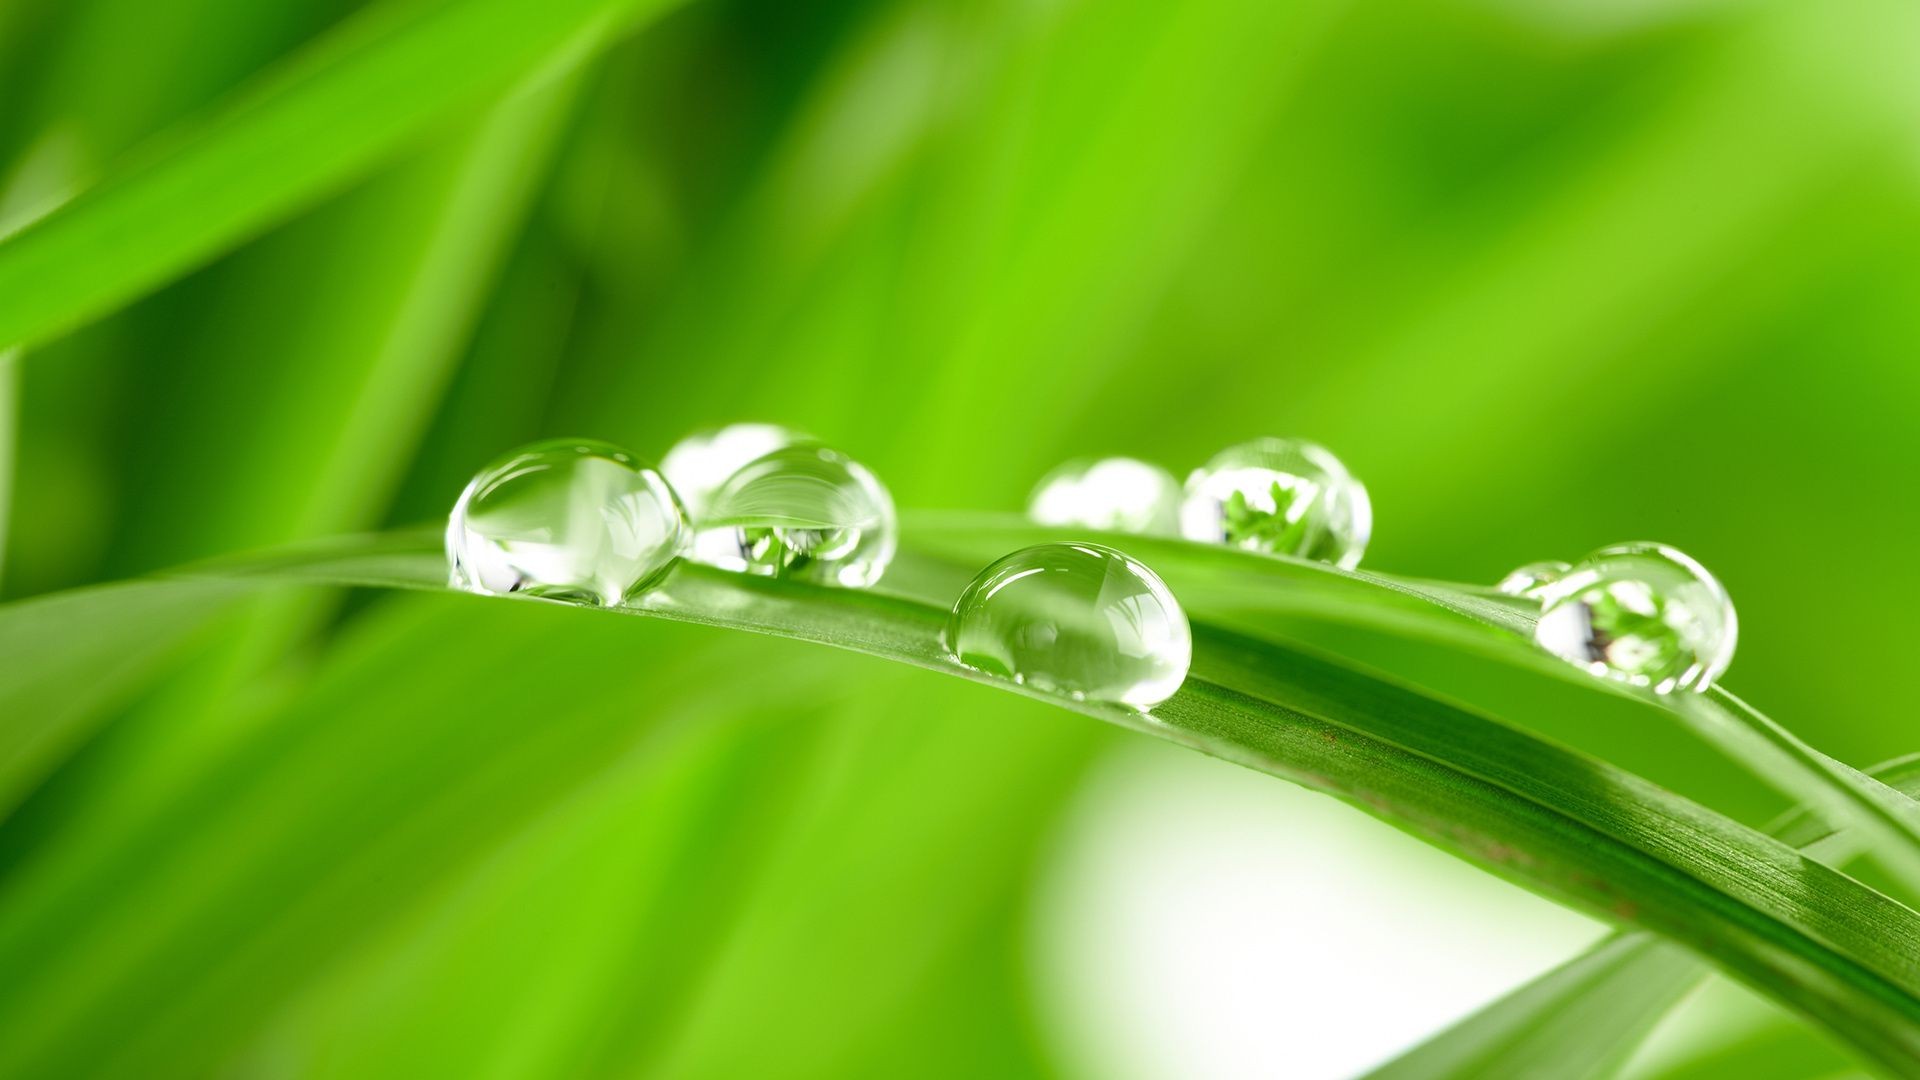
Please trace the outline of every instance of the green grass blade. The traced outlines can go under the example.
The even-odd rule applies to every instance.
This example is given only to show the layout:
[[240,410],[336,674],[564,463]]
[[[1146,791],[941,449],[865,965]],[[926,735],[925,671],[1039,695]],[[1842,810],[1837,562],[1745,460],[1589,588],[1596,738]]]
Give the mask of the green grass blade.
[[1611,1075],[1630,1055],[1640,1040],[1707,972],[1694,956],[1650,934],[1616,935],[1477,1012],[1465,1020],[1368,1075],[1369,1080],[1438,1080],[1474,1076],[1524,1076],[1541,1080],[1593,1080]]
[[[1323,622],[1359,623],[1395,634],[1415,634],[1566,679],[1592,684],[1596,681],[1533,648],[1529,635],[1538,611],[1513,601],[1441,584],[1408,582],[1311,563],[1221,551],[1184,542],[1110,535],[1106,539],[1145,560],[1171,584],[1188,610],[1261,637],[1295,638]],[[1701,738],[1798,803],[1818,808],[1859,829],[1879,863],[1920,895],[1920,806],[1865,774],[1832,759],[1725,690],[1661,697],[1630,692],[1613,684],[1595,684],[1665,709]],[[920,520],[916,535],[950,555],[967,554],[980,563],[1011,546],[1073,535],[1020,525],[1016,519],[976,515],[946,515]]]
[[18,447],[19,349],[0,349],[0,580],[4,580],[7,539],[12,513],[15,459]]
[[[350,623],[312,677],[231,748],[159,801],[116,782],[155,767],[115,726],[0,838],[0,964],[17,977],[0,990],[0,1073],[11,1075],[248,1074],[292,1054],[322,1075],[415,1077],[423,1071],[596,1076],[663,1054],[702,1063],[750,1052],[711,1035],[742,1028],[769,1033],[796,1072],[839,1076],[838,1063],[882,1051],[909,996],[942,967],[969,968],[964,950],[1019,893],[1036,822],[1071,788],[1062,774],[1102,732],[1037,706],[981,711],[976,688],[859,657],[646,621],[578,618],[565,609],[429,594],[387,598]],[[841,1009],[875,1025],[831,1023]]]
[[[1148,715],[1069,701],[1063,707],[1178,742],[1341,797],[1471,861],[1561,902],[1680,941],[1844,1038],[1862,1055],[1902,1070],[1920,1065],[1920,915],[1775,840],[1604,764],[1359,667],[1299,646],[1251,637],[1196,614],[1196,663],[1184,691]],[[946,571],[905,554],[889,584],[925,592],[916,597],[820,589],[684,565],[624,613],[714,625],[828,644],[1027,693],[956,666],[941,648]],[[282,579],[440,589],[444,573],[439,555],[420,537],[399,537],[350,548],[332,558],[311,553],[227,571]],[[1353,577],[1351,604],[1401,611],[1403,592]]]
[[0,679],[0,822],[48,770],[88,737],[94,719],[129,693],[240,597],[241,591],[206,582],[145,582],[80,590],[0,606],[0,655],[6,658],[5,676]]
[[[1705,963],[1651,934],[1627,933],[1614,936],[1476,1012],[1371,1073],[1370,1080],[1416,1080],[1468,1076],[1526,1076],[1544,1080],[1589,1080],[1610,1075],[1628,1059],[1654,1025],[1709,973]],[[1823,855],[1845,855],[1851,837],[1826,825],[1820,817],[1801,811],[1771,831],[1785,842],[1800,848],[1823,847]],[[1906,758],[1872,770],[1872,777],[1909,800],[1920,794],[1920,758]]]
[[[215,373],[206,383],[246,386],[252,408],[234,418],[229,395],[210,392],[166,410],[174,450],[155,453],[141,489],[150,519],[168,521],[164,541],[155,541],[154,526],[125,528],[121,542],[132,558],[153,558],[155,549],[199,553],[222,550],[220,537],[254,537],[249,546],[369,527],[378,521],[462,353],[505,250],[510,246],[572,108],[579,75],[569,71],[512,94],[472,122],[456,124],[402,164],[241,256],[267,252],[226,297],[259,320],[251,333],[231,325],[200,357]],[[232,629],[229,646],[203,664],[199,692],[179,706],[182,727],[204,723],[212,702],[286,652],[325,617],[329,606],[308,595],[263,603]],[[382,247],[374,266],[333,267],[344,238],[380,236]],[[168,520],[177,507],[191,503],[197,510],[186,522]],[[245,455],[225,452],[235,442],[266,447]],[[260,355],[276,355],[282,363],[262,373]],[[207,461],[204,468],[182,468],[181,461]]]
[[1786,789],[1788,775],[1798,778],[1792,790],[1829,815],[1857,826],[1866,837],[1869,854],[1905,885],[1920,895],[1920,805],[1884,782],[1824,754],[1732,693],[1717,687],[1706,694],[1679,700],[1680,712],[1694,720],[1696,728],[1735,753],[1745,753],[1757,771],[1771,767]]
[[425,4],[393,2],[368,12],[306,51],[274,77],[202,125],[171,140],[169,148],[82,195],[0,244],[0,347],[38,341],[101,315],[213,257],[366,172],[437,122],[483,103],[560,59],[605,45],[621,27],[664,6],[662,0],[456,0]]

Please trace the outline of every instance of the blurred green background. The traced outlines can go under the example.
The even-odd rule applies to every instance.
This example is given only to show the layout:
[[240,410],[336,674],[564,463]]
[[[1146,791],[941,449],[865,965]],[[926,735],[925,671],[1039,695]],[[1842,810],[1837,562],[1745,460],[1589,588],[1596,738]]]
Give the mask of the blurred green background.
[[[442,126],[388,165],[124,311],[19,355],[6,370],[10,465],[1,596],[21,600],[263,544],[436,520],[475,468],[517,442],[579,433],[656,455],[693,428],[752,418],[811,430],[871,464],[904,508],[1019,509],[1035,478],[1065,457],[1123,452],[1185,471],[1234,440],[1296,434],[1330,445],[1371,488],[1378,521],[1368,567],[1469,582],[1627,538],[1671,541],[1717,571],[1738,603],[1744,634],[1728,684],[1824,749],[1859,765],[1912,750],[1914,627],[1920,421],[1920,7],[1894,0],[1399,0],[1389,3],[1116,0],[698,1]],[[1135,739],[1003,695],[789,643],[438,597],[312,597],[129,611],[71,705],[96,725],[0,824],[0,1070],[16,1075],[1021,1075],[1083,1070],[1036,978],[1035,910],[1089,776],[1125,792]],[[190,130],[198,117],[363,13],[336,0],[8,0],[0,6],[0,223],[18,224]],[[1488,882],[1455,906],[1532,912],[1535,901]],[[1590,930],[1565,921],[1542,933],[1560,948]],[[1418,853],[1391,890],[1432,880]]]

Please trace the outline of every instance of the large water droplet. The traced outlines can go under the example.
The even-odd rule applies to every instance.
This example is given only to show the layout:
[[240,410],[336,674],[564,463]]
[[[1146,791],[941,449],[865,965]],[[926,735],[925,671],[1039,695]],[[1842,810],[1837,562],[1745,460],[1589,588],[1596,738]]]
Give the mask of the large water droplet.
[[1029,501],[1029,516],[1040,525],[1077,526],[1108,531],[1167,536],[1179,536],[1179,515],[1182,490],[1177,480],[1163,468],[1130,458],[1114,457],[1104,459],[1071,461],[1053,470],[1038,485]]
[[1327,562],[1349,569],[1358,565],[1370,537],[1373,516],[1365,487],[1328,451],[1314,443],[1293,439],[1264,438],[1227,448],[1190,476],[1181,513],[1181,530],[1187,538],[1273,554],[1290,555]]
[[810,441],[805,435],[778,425],[763,423],[736,423],[721,428],[698,431],[678,441],[662,458],[660,468],[695,522],[703,517],[713,496],[726,481],[748,463],[776,450]]
[[878,581],[893,557],[897,541],[895,510],[889,493],[868,469],[840,452],[816,445],[796,445],[773,451],[742,466],[712,496],[705,516],[697,522],[694,558],[723,568],[839,586],[864,587]]
[[1191,631],[1185,613],[1162,581],[1148,568],[1112,548],[1083,543],[1049,543],[1019,550],[990,565],[967,586],[952,611],[946,644],[961,662],[981,671],[1076,699],[1148,708],[1172,696],[1186,678],[1191,658]]
[[1572,568],[1568,563],[1550,560],[1529,563],[1517,568],[1506,575],[1497,585],[1498,591],[1506,595],[1525,598],[1539,598],[1546,588],[1562,578]]
[[453,586],[488,594],[521,593],[576,602],[615,605],[655,581],[679,553],[688,536],[685,512],[662,475],[617,447],[589,440],[558,440],[533,444],[501,459],[478,474],[463,491],[451,515],[445,539]]
[[1666,694],[1678,689],[1704,691],[1723,673],[1733,657],[1737,640],[1737,618],[1732,603],[1718,580],[1695,560],[1672,548],[1654,543],[1632,543],[1603,548],[1579,562],[1542,592],[1543,611],[1534,636],[1543,648],[1598,675]]

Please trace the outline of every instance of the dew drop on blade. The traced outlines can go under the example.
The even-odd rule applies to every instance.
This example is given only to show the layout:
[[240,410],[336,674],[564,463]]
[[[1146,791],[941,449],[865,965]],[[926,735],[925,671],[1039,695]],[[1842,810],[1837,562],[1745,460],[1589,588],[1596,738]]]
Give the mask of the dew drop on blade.
[[1029,501],[1029,517],[1039,524],[1054,526],[1077,526],[1108,531],[1164,536],[1178,536],[1182,490],[1177,480],[1163,468],[1131,458],[1113,457],[1103,459],[1070,461],[1049,473],[1036,488]]
[[752,461],[776,450],[809,441],[807,436],[779,425],[764,423],[736,423],[716,429],[699,431],[680,439],[661,459],[660,469],[681,499],[692,519],[697,523],[705,513],[713,495],[733,474]]
[[1498,591],[1509,596],[1538,599],[1546,588],[1562,578],[1572,567],[1568,563],[1550,560],[1529,563],[1517,568],[1506,575],[1497,585]]
[[591,604],[615,605],[658,580],[689,539],[685,512],[663,475],[617,447],[595,441],[570,439],[536,443],[506,456],[479,473],[463,491],[450,517],[445,540],[453,587],[489,594],[519,593]]
[[990,565],[967,586],[954,606],[947,630],[947,646],[960,662],[977,670],[1070,698],[1146,709],[1171,697],[1185,680],[1191,660],[1191,632],[1184,611],[1163,582],[1149,568],[1111,548],[1085,543],[1049,543],[1019,550]]
[[1188,539],[1327,562],[1349,569],[1358,565],[1370,538],[1373,517],[1366,489],[1332,453],[1314,443],[1294,439],[1262,438],[1227,448],[1190,476],[1181,510],[1181,532]]
[[1671,547],[1652,543],[1632,543],[1608,547],[1589,555],[1541,592],[1543,611],[1534,631],[1537,643],[1549,652],[1601,676],[1665,694],[1678,690],[1705,691],[1727,669],[1737,645],[1737,616],[1721,583],[1696,561]]
[[755,459],[736,471],[711,497],[705,516],[698,521],[692,555],[696,560],[727,569],[829,585],[862,588],[878,581],[893,557],[897,541],[896,515],[890,494],[868,469],[841,452],[812,443],[781,448]]

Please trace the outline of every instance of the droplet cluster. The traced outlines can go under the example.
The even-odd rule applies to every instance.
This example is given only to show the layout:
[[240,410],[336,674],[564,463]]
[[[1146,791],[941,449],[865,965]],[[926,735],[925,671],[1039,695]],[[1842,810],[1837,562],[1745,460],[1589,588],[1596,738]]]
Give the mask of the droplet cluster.
[[[584,439],[553,440],[524,447],[484,468],[461,493],[448,520],[446,548],[453,586],[482,594],[520,594],[591,605],[624,605],[661,581],[681,557],[726,570],[836,587],[867,588],[881,582],[896,552],[898,527],[892,497],[861,462],[800,432],[770,424],[738,424],[687,436],[655,468],[615,445]],[[963,590],[952,607],[944,639],[952,658],[971,669],[1076,700],[1147,710],[1167,700],[1183,683],[1191,663],[1192,637],[1186,614],[1166,583],[1141,561],[1113,547],[1078,541],[1025,547],[987,565]],[[1262,438],[1228,447],[1180,483],[1164,468],[1128,457],[1073,461],[1045,476],[1030,498],[1029,515],[1045,525],[1195,541],[1354,568],[1372,536],[1368,491],[1331,452],[1301,439]],[[1529,562],[1498,582],[1499,594],[1541,605],[1533,636],[1542,649],[1599,676],[1660,694],[1708,689],[1730,663],[1737,640],[1737,614],[1720,582],[1695,560],[1668,546],[1639,542],[1604,548],[1575,563]]]
[[1359,564],[1372,532],[1371,504],[1366,488],[1334,454],[1317,444],[1300,439],[1260,438],[1226,448],[1190,474],[1184,487],[1160,466],[1123,457],[1071,462],[1045,477],[1029,499],[1029,516],[1038,523],[1147,535],[1175,536],[1269,554],[1310,559],[1352,569]]
[[454,587],[487,594],[517,594],[610,607],[627,602],[661,580],[677,558],[688,557],[730,570],[850,587],[869,587],[884,574],[898,539],[891,496],[870,471],[848,456],[792,431],[767,424],[742,424],[690,436],[670,450],[659,470],[619,447],[586,439],[555,440],[524,447],[482,470],[461,494],[450,517],[445,543]]
[[[1125,457],[1071,461],[1045,476],[1029,499],[1028,514],[1036,523],[1150,536],[1179,536],[1194,541],[1357,568],[1372,535],[1372,510],[1368,490],[1333,453],[1315,443],[1291,438],[1261,438],[1227,447],[1190,474],[1183,487],[1161,466]],[[1576,565],[1555,561],[1531,562],[1507,574],[1496,587],[1502,595],[1543,604],[1535,635],[1539,647],[1599,676],[1662,694],[1709,688],[1731,661],[1737,637],[1737,618],[1723,587],[1699,563],[1670,547],[1633,543],[1600,550]]]
[[[838,587],[867,588],[881,581],[896,551],[898,530],[892,497],[873,472],[851,457],[797,431],[771,424],[737,424],[689,435],[670,449],[657,469],[625,450],[593,440],[558,440],[526,446],[482,470],[460,496],[448,521],[447,550],[453,586],[485,594],[521,594],[590,605],[621,606],[664,579],[681,557],[731,571]],[[953,608],[945,639],[957,662],[1028,687],[1082,701],[1144,709],[1164,701],[1182,684],[1189,666],[1192,640],[1186,616],[1166,585],[1147,567],[1113,548],[1089,544],[1047,544],[1016,551],[986,568],[961,594]],[[1093,506],[1104,506],[1101,528],[1176,534],[1180,488],[1170,475],[1141,462],[1110,461],[1065,467],[1047,482],[1056,494],[1043,501],[1067,524]],[[1130,496],[1142,483],[1151,493],[1143,502]]]

